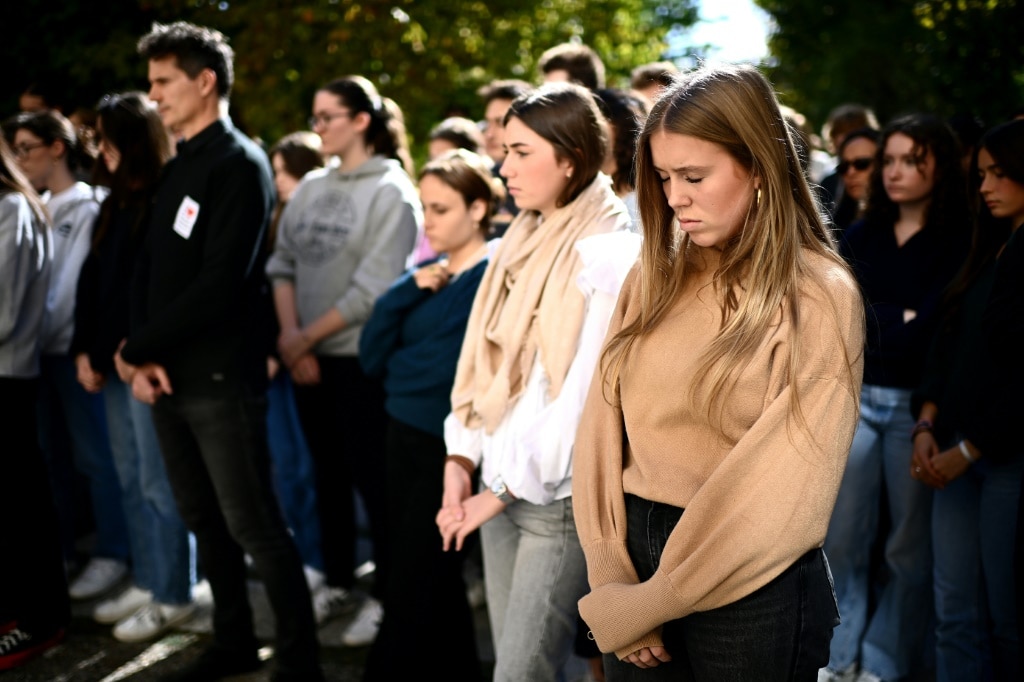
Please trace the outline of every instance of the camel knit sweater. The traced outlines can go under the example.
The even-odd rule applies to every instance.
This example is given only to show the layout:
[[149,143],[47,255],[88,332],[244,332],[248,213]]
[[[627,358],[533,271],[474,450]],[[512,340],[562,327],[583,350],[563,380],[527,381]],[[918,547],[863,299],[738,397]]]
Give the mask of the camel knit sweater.
[[[808,551],[823,544],[858,417],[864,336],[863,303],[851,275],[832,261],[804,249],[802,256],[807,270],[816,274],[799,283],[798,366],[796,387],[803,420],[792,413],[789,372],[794,315],[785,305],[748,364],[736,372],[721,412],[721,430],[707,418],[704,404],[692,407],[688,398],[704,350],[719,331],[722,318],[719,294],[709,282],[717,262],[694,274],[669,312],[650,333],[638,339],[621,370],[617,408],[606,400],[600,366],[591,386],[577,435],[573,477],[574,514],[587,562],[591,593],[580,601],[580,611],[602,652],[615,652],[620,659],[642,647],[660,645],[662,623],[729,604],[767,584]],[[666,544],[656,576],[640,584],[626,549],[624,493],[686,509]],[[607,338],[639,315],[640,291],[637,269],[624,284]]]

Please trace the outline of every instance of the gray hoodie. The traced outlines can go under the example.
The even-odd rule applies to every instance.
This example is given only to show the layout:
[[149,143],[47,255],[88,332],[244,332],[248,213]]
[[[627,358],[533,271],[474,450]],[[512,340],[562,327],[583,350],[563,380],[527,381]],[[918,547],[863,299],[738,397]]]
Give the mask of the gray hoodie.
[[51,269],[53,248],[49,229],[33,212],[27,199],[20,192],[5,192],[0,189],[0,377],[13,378],[30,378],[39,375],[39,338],[46,312],[46,302]]
[[415,186],[398,162],[376,155],[352,171],[336,168],[319,169],[306,175],[294,192],[281,217],[273,253],[267,263],[266,272],[275,284],[284,281],[294,284],[299,324],[306,325],[334,306],[348,324],[343,330],[321,341],[314,350],[317,355],[357,356],[359,334],[376,300],[403,271],[422,221],[422,211]]
[[54,250],[53,267],[47,303],[48,316],[42,334],[42,353],[47,354],[66,354],[70,348],[74,327],[74,312],[77,284],[81,268],[90,250],[95,220],[107,192],[105,188],[94,188],[82,182],[78,182],[70,188],[56,195],[48,194],[43,197],[52,218]]

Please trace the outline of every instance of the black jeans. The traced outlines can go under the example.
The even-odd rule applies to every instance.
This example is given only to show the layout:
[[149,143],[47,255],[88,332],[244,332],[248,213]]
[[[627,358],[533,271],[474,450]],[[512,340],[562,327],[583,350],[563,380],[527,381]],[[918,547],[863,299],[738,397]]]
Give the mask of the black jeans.
[[[442,677],[450,682],[481,680],[481,670],[477,650],[473,616],[468,602],[462,568],[467,546],[461,552],[444,552],[435,520],[443,491],[443,475],[447,451],[443,439],[392,419],[389,424],[386,443],[387,461],[389,543],[392,553],[392,568],[384,595],[384,619],[367,660],[364,679],[385,681],[417,678],[423,675],[425,662],[436,659],[440,652],[447,652]],[[477,537],[474,533],[467,540],[475,542]]]
[[[604,663],[608,682],[636,681],[769,682],[816,680],[819,669],[828,663],[832,630],[840,621],[827,562],[821,549],[814,549],[803,556],[770,583],[734,603],[705,612],[698,612],[663,625],[663,641],[673,661],[644,670],[611,655],[604,655]],[[666,541],[683,513],[682,509],[626,495],[628,550],[641,581],[649,579],[657,569]]]
[[301,424],[314,464],[317,508],[326,581],[330,586],[353,588],[357,535],[354,490],[358,490],[367,513],[372,543],[372,554],[376,567],[372,592],[381,601],[389,569],[384,444],[388,418],[384,406],[385,396],[381,383],[363,373],[356,357],[317,356],[322,382],[311,386],[295,385],[295,396]]
[[153,407],[153,417],[170,482],[183,522],[195,535],[199,560],[209,581],[214,596],[214,641],[219,646],[246,656],[257,649],[247,588],[247,573],[243,554],[248,552],[265,587],[276,621],[275,662],[281,672],[310,675],[310,679],[319,679],[318,644],[310,596],[298,552],[284,522],[271,483],[269,454],[266,439],[266,400],[262,397],[207,398],[172,395],[161,397]]
[[0,624],[16,620],[19,626],[43,638],[68,625],[70,618],[70,605],[57,517],[46,466],[38,442],[36,419],[36,402],[37,380],[0,377],[0,435],[3,439],[0,455],[0,518],[5,519],[3,537],[3,557],[0,561]]

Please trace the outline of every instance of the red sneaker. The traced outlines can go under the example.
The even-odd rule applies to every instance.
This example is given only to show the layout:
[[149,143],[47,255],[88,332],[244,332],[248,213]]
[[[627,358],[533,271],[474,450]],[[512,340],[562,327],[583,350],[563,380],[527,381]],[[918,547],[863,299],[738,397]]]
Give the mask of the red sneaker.
[[16,622],[13,627],[5,631],[0,630],[0,671],[6,670],[20,666],[58,644],[65,636],[65,628],[60,628],[46,636],[17,627]]

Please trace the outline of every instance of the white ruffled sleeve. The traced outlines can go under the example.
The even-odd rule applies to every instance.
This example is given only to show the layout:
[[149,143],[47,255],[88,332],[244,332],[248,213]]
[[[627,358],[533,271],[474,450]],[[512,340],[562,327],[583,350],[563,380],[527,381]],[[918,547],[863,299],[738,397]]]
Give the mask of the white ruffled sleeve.
[[453,413],[449,413],[444,422],[444,438],[448,454],[463,456],[471,460],[478,468],[481,461],[483,448],[482,444],[483,428],[467,428]]
[[[518,434],[512,456],[504,461],[500,474],[513,494],[534,504],[543,505],[565,496],[571,491],[572,452],[578,424],[607,330],[623,282],[638,257],[641,239],[639,235],[623,231],[590,236],[577,242],[576,247],[584,264],[576,282],[587,299],[587,308],[577,351],[559,395],[530,417]],[[546,376],[539,374],[546,392]]]

